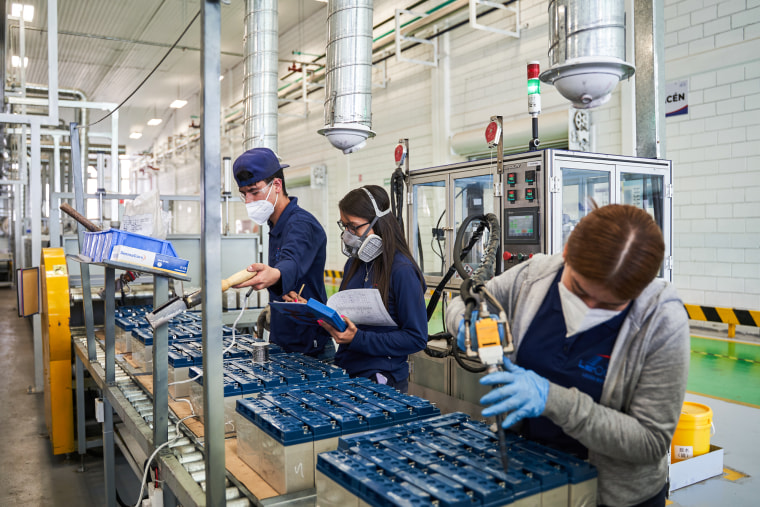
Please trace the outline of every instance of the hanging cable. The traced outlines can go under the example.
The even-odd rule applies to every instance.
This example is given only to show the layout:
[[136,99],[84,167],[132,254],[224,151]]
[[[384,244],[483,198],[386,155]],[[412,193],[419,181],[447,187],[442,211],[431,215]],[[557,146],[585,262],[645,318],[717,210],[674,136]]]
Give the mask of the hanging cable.
[[77,126],[77,129],[88,128],[99,123],[112,115],[116,111],[120,109],[128,100],[132,98],[135,94],[148,80],[158,69],[177,45],[200,15],[201,11],[199,10],[178,38],[158,63],[134,90],[120,103],[116,107],[103,117],[96,121],[84,126]]
[[190,418],[199,417],[198,415],[190,415],[180,419],[176,424],[176,432],[174,438],[165,442],[156,448],[147,461],[144,470],[140,492],[138,496],[138,500],[134,507],[140,507],[147,477],[148,472],[150,468],[150,464],[161,449],[173,443],[180,437],[181,433],[179,427],[181,423]]

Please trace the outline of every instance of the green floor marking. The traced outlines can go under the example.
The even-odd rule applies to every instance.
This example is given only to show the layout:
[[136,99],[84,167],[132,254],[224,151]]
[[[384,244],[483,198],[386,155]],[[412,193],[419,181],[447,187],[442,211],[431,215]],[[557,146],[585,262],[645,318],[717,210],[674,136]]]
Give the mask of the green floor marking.
[[691,354],[690,367],[687,390],[697,393],[754,405],[760,406],[760,346],[723,340],[707,339],[691,336]]

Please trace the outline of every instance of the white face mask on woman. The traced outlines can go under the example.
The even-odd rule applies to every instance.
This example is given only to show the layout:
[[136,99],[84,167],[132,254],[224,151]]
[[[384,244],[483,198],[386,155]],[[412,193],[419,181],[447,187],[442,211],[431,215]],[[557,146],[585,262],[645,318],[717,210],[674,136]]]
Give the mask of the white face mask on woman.
[[573,293],[560,281],[558,285],[563,314],[567,330],[566,338],[595,327],[600,324],[609,320],[620,314],[622,310],[617,311],[613,310],[594,308],[590,308],[584,303],[582,299]]
[[[269,183],[270,188],[265,199],[256,201],[252,201],[245,204],[247,213],[250,219],[259,225],[264,225],[273,213],[275,205],[268,201],[268,198],[271,192],[272,186],[272,182]],[[275,204],[276,204],[279,194],[277,194]]]

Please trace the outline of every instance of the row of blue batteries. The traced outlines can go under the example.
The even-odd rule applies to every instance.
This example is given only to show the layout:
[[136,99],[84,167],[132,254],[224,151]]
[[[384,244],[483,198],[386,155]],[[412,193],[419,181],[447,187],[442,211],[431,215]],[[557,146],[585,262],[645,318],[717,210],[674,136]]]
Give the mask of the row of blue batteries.
[[563,486],[577,484],[594,479],[597,474],[593,466],[576,457],[524,439],[513,433],[507,433],[508,472],[503,471],[497,436],[483,423],[470,420],[465,414],[453,413],[380,430],[340,438],[338,450],[318,455],[317,470],[361,499],[372,505],[429,505],[433,503],[448,507],[479,505],[489,506],[504,505]]
[[[313,358],[297,353],[284,354],[276,345],[270,344],[270,360],[265,362],[256,362],[250,357],[231,360],[223,362],[223,388],[225,396],[235,396],[257,394],[270,389],[281,387],[291,389],[295,386],[321,381],[348,378],[347,372],[337,366],[323,363]],[[202,367],[194,366],[189,369],[188,377],[196,379],[199,384],[203,384]]]
[[[199,325],[197,329],[184,325],[180,325],[168,324],[168,338],[170,342],[176,340],[200,340],[202,337],[202,331]],[[154,331],[149,327],[140,327],[131,329],[131,336],[135,338],[147,346],[152,346]],[[222,326],[222,332],[223,336],[232,336],[234,330],[229,326]]]
[[115,314],[116,318],[123,317],[142,316],[153,311],[153,305],[129,305],[127,306],[120,306],[115,308]]
[[[116,308],[115,313],[115,325],[120,328],[125,330],[130,331],[136,328],[149,328],[150,325],[144,315],[152,311],[152,305],[143,305],[141,306],[127,306]],[[184,312],[172,318],[170,324],[177,325],[196,326],[200,327],[202,318],[200,312],[196,311]]]
[[314,383],[270,389],[263,392],[256,398],[248,398],[237,401],[236,411],[281,444],[286,446],[333,437],[344,436],[372,429],[382,428],[439,414],[440,410],[427,400],[402,393],[386,386],[375,384],[364,378],[333,378]]

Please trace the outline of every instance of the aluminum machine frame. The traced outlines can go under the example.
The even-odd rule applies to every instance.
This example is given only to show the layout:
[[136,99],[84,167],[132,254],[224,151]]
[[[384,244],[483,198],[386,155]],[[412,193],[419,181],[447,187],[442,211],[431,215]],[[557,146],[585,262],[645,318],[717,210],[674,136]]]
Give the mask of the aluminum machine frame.
[[[539,253],[552,254],[561,252],[569,234],[580,219],[591,211],[594,202],[600,206],[613,203],[631,204],[647,210],[662,229],[665,242],[665,256],[659,277],[672,282],[673,265],[672,258],[672,161],[550,149],[415,170],[409,172],[407,202],[407,242],[422,270],[429,288],[434,288],[440,283],[452,262],[453,245],[459,227],[469,215],[495,213],[501,224],[500,254],[497,260],[496,273],[503,272]],[[452,357],[434,358],[422,352],[411,357],[410,392],[437,402],[441,408],[479,414],[478,400],[487,391],[476,382],[478,376],[459,367]],[[484,236],[462,262],[468,270],[477,268],[486,240]],[[447,292],[456,296],[461,279],[456,274],[445,286]],[[431,319],[431,329],[442,326]]]

